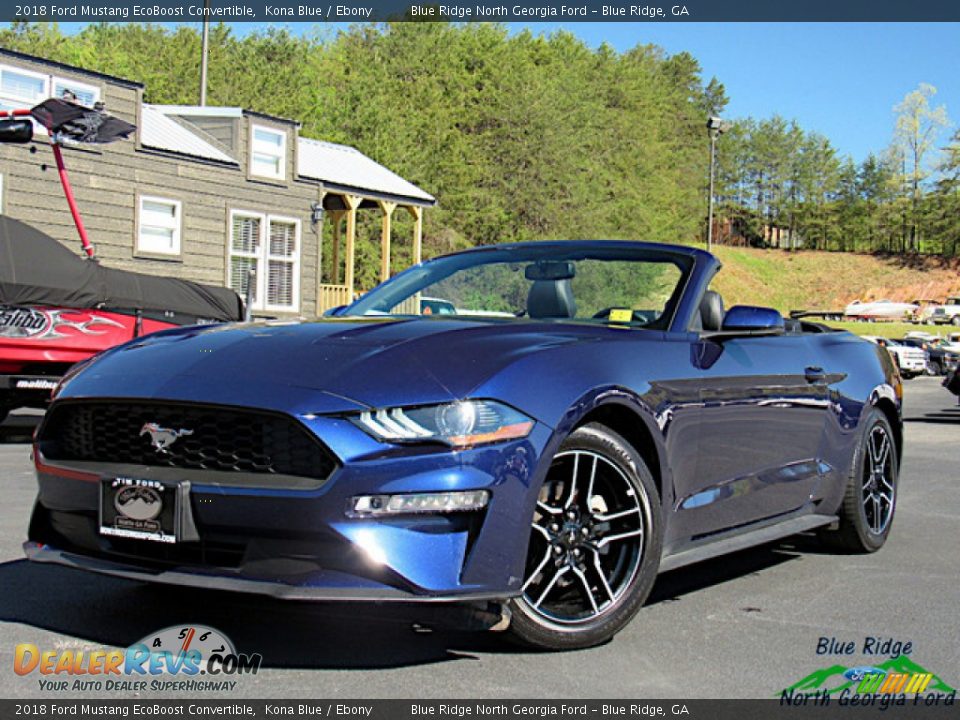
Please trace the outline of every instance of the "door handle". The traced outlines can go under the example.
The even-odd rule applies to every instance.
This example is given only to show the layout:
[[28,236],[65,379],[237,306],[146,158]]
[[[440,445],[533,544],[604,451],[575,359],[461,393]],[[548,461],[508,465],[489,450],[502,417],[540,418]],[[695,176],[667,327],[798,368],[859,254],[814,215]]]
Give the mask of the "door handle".
[[805,368],[805,378],[808,383],[823,383],[826,378],[826,374],[823,368],[818,366],[809,366]]

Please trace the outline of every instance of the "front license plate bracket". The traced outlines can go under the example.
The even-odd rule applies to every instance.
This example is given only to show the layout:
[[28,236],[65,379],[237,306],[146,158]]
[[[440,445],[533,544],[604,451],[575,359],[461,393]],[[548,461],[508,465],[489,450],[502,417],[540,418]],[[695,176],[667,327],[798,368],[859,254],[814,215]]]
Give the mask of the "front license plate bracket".
[[186,481],[173,483],[130,477],[103,477],[100,481],[99,504],[99,531],[102,536],[127,538],[168,544],[198,541],[199,535],[193,516],[190,498],[190,483]]

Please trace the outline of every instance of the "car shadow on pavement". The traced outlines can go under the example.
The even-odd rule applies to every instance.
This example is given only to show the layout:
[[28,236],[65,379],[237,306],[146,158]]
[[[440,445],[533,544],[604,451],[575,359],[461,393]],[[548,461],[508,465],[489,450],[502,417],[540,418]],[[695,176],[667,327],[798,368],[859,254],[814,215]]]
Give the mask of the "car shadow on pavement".
[[960,423],[960,406],[955,406],[944,408],[939,411],[925,413],[922,415],[906,415],[903,422],[910,423],[915,423],[919,422],[926,423],[943,424]]
[[751,548],[717,558],[663,573],[659,576],[647,601],[646,605],[680,600],[682,596],[746,576],[755,575],[766,569],[800,558],[803,554],[797,538],[789,538],[783,541]]
[[124,648],[163,628],[183,624],[205,624],[226,633],[240,652],[262,654],[265,667],[362,669],[391,668],[466,659],[475,651],[510,651],[511,647],[490,633],[415,631],[409,622],[386,622],[345,605],[334,608],[323,604],[283,601],[261,596],[148,584],[60,567],[32,564],[24,559],[0,564],[0,586],[8,590],[0,595],[0,621],[24,624],[101,645]]
[[[474,659],[477,653],[493,654],[530,652],[511,644],[501,634],[456,630],[463,617],[453,613],[447,618],[434,614],[425,619],[423,606],[400,609],[372,606],[285,601],[259,596],[171,586],[153,585],[54,566],[33,564],[23,559],[0,564],[0,586],[8,590],[0,595],[0,621],[26,625],[100,645],[126,647],[163,628],[186,623],[207,624],[227,634],[241,652],[262,654],[265,667],[305,669],[381,669]],[[719,562],[710,562],[666,573],[659,578],[647,604],[678,600],[684,595],[764,570],[799,556],[774,544],[738,552]]]

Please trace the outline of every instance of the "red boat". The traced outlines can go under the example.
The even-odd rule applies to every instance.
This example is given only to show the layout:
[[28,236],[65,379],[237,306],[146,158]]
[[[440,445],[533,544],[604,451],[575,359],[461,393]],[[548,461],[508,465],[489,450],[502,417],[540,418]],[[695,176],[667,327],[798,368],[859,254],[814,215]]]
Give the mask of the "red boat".
[[[28,114],[48,128],[63,187],[87,257],[82,259],[41,230],[14,219],[0,216],[0,423],[11,409],[23,406],[44,407],[61,377],[71,366],[105,350],[145,334],[184,325],[243,320],[243,302],[234,290],[176,279],[108,268],[97,262],[72,195],[59,147],[60,142],[109,142],[130,133],[134,127],[97,110],[61,100],[49,100],[30,111],[14,111],[17,116]],[[33,126],[29,118],[0,119],[0,142],[30,142]]]

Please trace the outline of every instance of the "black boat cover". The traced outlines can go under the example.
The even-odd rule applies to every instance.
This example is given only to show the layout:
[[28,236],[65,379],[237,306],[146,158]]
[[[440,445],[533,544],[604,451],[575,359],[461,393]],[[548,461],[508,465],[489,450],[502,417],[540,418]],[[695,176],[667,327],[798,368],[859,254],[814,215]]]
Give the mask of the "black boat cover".
[[243,319],[243,307],[241,297],[231,289],[200,284],[180,279],[163,277],[104,267],[97,263],[80,257],[42,231],[12,218],[0,216],[0,304],[27,305],[45,305],[87,309],[96,308],[113,310],[174,313],[200,319],[222,321],[238,321]]
[[55,137],[75,142],[107,144],[128,136],[137,128],[133,125],[110,115],[97,108],[87,108],[77,103],[62,99],[51,98],[31,109],[31,115]]

